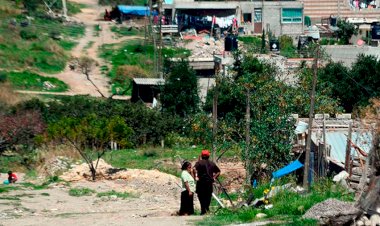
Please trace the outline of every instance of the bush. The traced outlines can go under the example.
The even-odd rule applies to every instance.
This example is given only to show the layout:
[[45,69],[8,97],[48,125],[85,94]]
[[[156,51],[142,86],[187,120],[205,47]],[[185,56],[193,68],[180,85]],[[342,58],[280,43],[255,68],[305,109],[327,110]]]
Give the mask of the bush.
[[293,39],[289,36],[283,35],[279,37],[280,49],[280,54],[283,56],[290,58],[298,57],[296,50],[296,49],[293,44]]
[[158,156],[158,152],[157,150],[149,149],[148,150],[144,150],[143,152],[143,156],[148,157],[156,157]]
[[165,145],[168,147],[188,147],[192,142],[191,138],[185,137],[178,134],[179,133],[171,132],[173,133],[169,133],[165,138]]
[[36,32],[30,29],[24,29],[26,30],[21,30],[20,33],[20,37],[25,40],[32,40],[37,39],[37,35]]
[[0,83],[3,83],[7,81],[7,74],[3,72],[0,72]]
[[147,78],[148,76],[147,72],[139,66],[133,65],[121,65],[123,66],[118,66],[116,71],[116,75],[114,79],[115,82],[124,83],[126,80],[136,78]]

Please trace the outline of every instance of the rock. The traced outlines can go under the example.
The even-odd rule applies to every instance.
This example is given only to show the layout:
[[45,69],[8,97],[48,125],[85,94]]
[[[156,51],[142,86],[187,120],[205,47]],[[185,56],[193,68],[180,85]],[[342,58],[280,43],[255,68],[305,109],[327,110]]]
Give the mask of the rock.
[[112,201],[115,201],[119,198],[115,195],[112,195],[108,198]]
[[[320,224],[341,225],[350,223],[359,213],[361,211],[355,207],[354,203],[344,202],[339,200],[333,199],[328,199],[324,201],[315,205],[308,210],[303,217],[306,218],[319,220]],[[362,222],[364,226],[364,222],[362,221]]]
[[348,178],[349,174],[345,171],[341,171],[340,173],[333,177],[333,181],[336,182],[338,182],[342,180],[346,180]]
[[373,226],[380,225],[380,216],[377,214],[375,214],[370,217],[371,226]]
[[364,226],[364,222],[361,220],[360,220],[356,222],[356,226]]
[[267,215],[263,213],[258,213],[258,215],[257,213],[255,217],[258,219],[264,218],[268,216]]
[[364,215],[361,219],[364,223],[365,226],[371,226],[370,220],[365,216]]

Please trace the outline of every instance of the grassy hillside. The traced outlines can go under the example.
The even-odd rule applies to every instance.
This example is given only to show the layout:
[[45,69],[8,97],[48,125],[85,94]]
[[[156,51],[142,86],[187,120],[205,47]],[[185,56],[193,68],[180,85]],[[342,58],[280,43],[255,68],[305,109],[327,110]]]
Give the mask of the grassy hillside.
[[55,78],[49,77],[44,77],[37,74],[25,71],[23,72],[12,72],[6,73],[8,79],[12,85],[13,89],[20,89],[36,91],[41,91],[60,92],[67,91],[68,87],[65,83]]
[[[113,84],[112,87],[112,92],[116,94],[130,94],[131,90],[130,84],[130,80],[135,77],[157,77],[153,74],[154,66],[154,47],[150,44],[144,45],[144,40],[131,40],[120,44],[106,44],[100,47],[100,57],[112,63],[112,67],[109,71],[108,74],[111,78]],[[180,48],[164,48],[162,53],[165,58],[190,56],[190,50]]]
[[[75,40],[84,34],[84,26],[76,24],[64,24],[61,20],[49,18],[42,10],[37,13],[28,13],[32,16],[28,16],[21,4],[17,4],[13,1],[0,0],[0,54],[1,70],[10,73],[8,77],[12,83],[17,81],[17,84],[11,84],[16,87],[37,90],[41,90],[37,86],[41,87],[42,83],[38,84],[30,85],[31,77],[24,76],[30,72],[36,72],[33,77],[34,81],[42,81],[42,78],[36,79],[39,72],[50,73],[58,73],[64,69],[70,56],[67,51],[72,49],[77,43]],[[76,12],[80,12],[79,5],[71,4],[70,8]],[[59,91],[66,90],[68,86],[60,84]],[[21,73],[13,73],[13,71],[25,71]],[[23,78],[28,80],[21,81]],[[19,85],[21,84],[30,84],[28,85]]]

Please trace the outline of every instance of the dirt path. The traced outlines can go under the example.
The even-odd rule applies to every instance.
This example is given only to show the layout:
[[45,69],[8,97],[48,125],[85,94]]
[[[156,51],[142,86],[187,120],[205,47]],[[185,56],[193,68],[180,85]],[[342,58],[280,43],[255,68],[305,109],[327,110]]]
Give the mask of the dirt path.
[[[113,22],[101,21],[102,14],[106,7],[100,6],[97,5],[98,0],[72,0],[75,2],[83,4],[87,7],[82,9],[82,12],[74,16],[74,20],[83,23],[85,27],[85,34],[79,41],[76,47],[72,50],[71,55],[74,57],[87,56],[95,60],[98,64],[90,74],[90,77],[95,84],[106,97],[111,96],[109,78],[102,74],[100,70],[100,66],[105,65],[109,65],[109,63],[98,57],[98,49],[101,45],[106,44],[119,43],[129,39],[135,39],[139,37],[131,36],[118,38],[109,30],[114,24]],[[70,87],[67,93],[69,95],[87,95],[99,97],[100,94],[91,82],[86,79],[85,75],[77,71],[72,70],[67,66],[63,72],[56,74],[44,74],[45,76],[54,77],[63,81]],[[101,30],[99,32],[95,31],[95,26],[100,26]]]
[[[140,194],[138,193],[140,188],[135,184],[136,179],[130,180],[126,179],[120,180],[100,180],[96,182],[83,181],[73,182],[69,186],[62,184],[56,184],[47,189],[39,190],[29,190],[27,189],[12,191],[8,193],[2,193],[0,199],[0,226],[26,226],[77,225],[97,225],[101,226],[108,225],[140,225],[163,226],[194,225],[194,222],[201,219],[201,216],[181,217],[171,215],[178,210],[179,204],[179,188],[173,190],[173,195],[161,194],[158,192],[149,192],[145,190]],[[118,192],[135,191],[138,197],[124,199],[111,196],[105,197],[98,197],[94,195],[78,197],[70,196],[69,193],[70,188],[77,188],[82,187],[93,189],[97,192],[104,192],[113,190]],[[5,180],[5,175],[2,175],[1,181]],[[16,184],[11,186],[20,186]],[[157,186],[157,190],[161,189]]]

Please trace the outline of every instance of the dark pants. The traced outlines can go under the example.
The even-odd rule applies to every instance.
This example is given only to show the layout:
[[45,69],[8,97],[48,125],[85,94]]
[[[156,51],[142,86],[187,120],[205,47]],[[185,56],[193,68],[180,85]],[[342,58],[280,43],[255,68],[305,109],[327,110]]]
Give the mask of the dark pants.
[[208,212],[211,201],[212,194],[213,190],[213,184],[212,182],[204,181],[198,181],[196,187],[197,192],[201,207],[201,215],[202,215]]
[[181,203],[179,213],[179,215],[190,215],[194,214],[194,208],[193,199],[193,195],[190,196],[188,191],[186,190],[181,193]]

